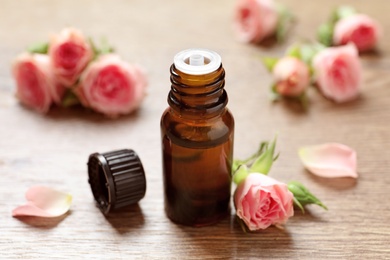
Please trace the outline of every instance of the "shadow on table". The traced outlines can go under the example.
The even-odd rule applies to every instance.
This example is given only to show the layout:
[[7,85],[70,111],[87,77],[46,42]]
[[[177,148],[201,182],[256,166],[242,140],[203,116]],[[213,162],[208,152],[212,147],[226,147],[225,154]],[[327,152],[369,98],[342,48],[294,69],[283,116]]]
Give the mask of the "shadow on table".
[[110,215],[105,218],[117,232],[122,235],[133,231],[141,229],[144,225],[145,222],[143,213],[141,208],[138,203],[114,211],[109,214]]
[[179,232],[176,232],[182,242],[181,246],[190,256],[195,253],[199,256],[211,256],[225,259],[236,258],[244,255],[247,257],[258,257],[277,252],[282,251],[293,251],[293,244],[292,237],[287,228],[279,228],[272,226],[264,230],[253,232],[243,231],[234,214],[216,225],[197,228],[177,225]]
[[61,223],[64,219],[72,214],[71,211],[69,211],[63,215],[56,217],[51,218],[47,218],[31,216],[23,216],[17,217],[18,220],[32,227],[33,227],[45,230],[54,228]]
[[340,109],[340,108],[344,109],[349,110],[349,109],[354,110],[359,107],[363,105],[365,105],[364,104],[366,100],[364,96],[365,95],[360,95],[354,99],[349,101],[338,103],[330,100],[323,96],[320,91],[318,91],[319,95],[321,95],[327,100],[331,103],[332,108],[336,109]]
[[359,53],[360,57],[367,60],[377,60],[381,58],[381,56],[385,55],[385,53],[381,50],[377,49],[373,49],[371,50]]
[[[97,112],[95,112],[90,109],[84,108],[81,106],[77,106],[68,108],[55,107],[51,108],[47,115],[45,115],[48,119],[59,120],[64,121],[78,119],[94,122],[103,123],[121,122],[124,121],[135,120],[139,117],[140,111],[138,110],[134,111],[134,112],[127,115],[121,115],[115,118],[111,118],[107,116]],[[37,112],[32,111],[33,114]]]
[[261,42],[256,44],[256,46],[257,46],[264,49],[270,49],[277,46],[278,45],[278,41],[275,35],[268,37],[262,40]]
[[[305,207],[303,212],[299,209],[298,208],[294,208],[294,217],[291,219],[294,221],[305,223],[326,223],[327,221],[328,220],[324,219],[322,214],[318,215],[317,215],[311,211],[308,207]],[[317,204],[316,207],[318,207]]]
[[321,185],[336,191],[343,190],[351,189],[357,185],[357,180],[354,178],[348,177],[332,178],[328,178],[320,177],[310,173],[309,171],[305,170],[306,174],[315,182],[320,184]]
[[302,104],[299,100],[292,98],[281,98],[281,100],[273,102],[275,105],[279,105],[279,103],[284,107],[286,111],[295,115],[307,115],[310,109],[310,101],[308,101],[308,103],[306,106]]

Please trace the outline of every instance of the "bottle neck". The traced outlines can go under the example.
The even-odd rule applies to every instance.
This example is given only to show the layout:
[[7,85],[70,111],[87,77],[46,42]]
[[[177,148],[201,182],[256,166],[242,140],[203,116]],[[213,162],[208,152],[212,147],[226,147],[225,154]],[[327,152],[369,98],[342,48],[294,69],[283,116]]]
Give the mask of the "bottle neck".
[[193,119],[199,118],[204,119],[210,118],[218,116],[224,111],[228,101],[227,93],[224,89],[225,81],[225,72],[222,65],[216,70],[210,73],[203,75],[194,75],[186,74],[180,71],[173,65],[172,65],[170,69],[171,90],[168,96],[168,104],[173,110],[181,116]]

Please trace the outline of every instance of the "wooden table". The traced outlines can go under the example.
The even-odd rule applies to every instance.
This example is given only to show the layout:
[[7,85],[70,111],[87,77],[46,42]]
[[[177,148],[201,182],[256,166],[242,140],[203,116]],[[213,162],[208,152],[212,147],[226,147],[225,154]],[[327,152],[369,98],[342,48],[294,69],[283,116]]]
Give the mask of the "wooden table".
[[[390,259],[390,173],[390,72],[390,34],[384,34],[380,47],[380,55],[366,55],[362,57],[364,85],[360,99],[350,103],[338,105],[326,100],[313,90],[310,94],[311,106],[306,113],[289,103],[272,104],[268,99],[268,89],[271,79],[259,60],[259,56],[280,56],[288,45],[302,38],[313,39],[318,25],[325,20],[337,1],[282,0],[299,18],[286,43],[267,48],[236,42],[232,29],[234,0],[192,1],[132,1],[0,0],[0,175],[0,258],[41,259],[55,258],[156,259],[194,259],[263,258],[288,259]],[[191,47],[204,47],[220,52],[227,75],[226,88],[230,96],[229,106],[236,119],[235,157],[243,158],[255,151],[259,142],[273,137],[275,133],[279,133],[278,149],[281,154],[270,174],[281,181],[299,180],[314,192],[329,208],[329,212],[314,206],[308,208],[306,215],[296,211],[283,230],[272,227],[258,233],[245,234],[235,221],[233,209],[230,217],[214,226],[199,228],[183,227],[171,223],[164,214],[163,205],[159,120],[163,110],[167,107],[166,98],[170,89],[169,68],[176,52]],[[67,25],[76,26],[95,39],[105,35],[124,59],[141,64],[147,69],[149,80],[148,95],[138,113],[112,120],[81,109],[53,109],[45,117],[20,106],[14,96],[15,85],[10,75],[10,61],[30,43],[47,39],[50,32],[57,32]],[[146,197],[138,204],[105,218],[94,204],[87,178],[86,164],[89,153],[102,152],[120,148],[133,148],[138,152],[146,170],[148,186]],[[359,179],[326,179],[317,177],[305,171],[297,155],[299,146],[324,143],[341,142],[357,150]],[[11,218],[12,208],[24,203],[24,193],[29,187],[38,184],[47,185],[72,193],[74,200],[70,213],[57,219]],[[389,0],[345,1],[379,20],[385,31],[390,29]]]

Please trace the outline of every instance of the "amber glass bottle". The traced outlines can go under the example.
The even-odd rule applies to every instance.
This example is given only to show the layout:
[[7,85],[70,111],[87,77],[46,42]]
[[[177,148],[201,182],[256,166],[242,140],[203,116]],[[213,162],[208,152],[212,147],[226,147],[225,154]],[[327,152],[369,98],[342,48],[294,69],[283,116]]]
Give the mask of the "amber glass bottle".
[[233,151],[234,118],[226,107],[228,99],[224,86],[225,82],[225,72],[222,66],[220,57],[217,53],[203,49],[190,49],[178,53],[174,59],[174,64],[170,67],[171,77],[171,90],[168,96],[168,102],[169,106],[162,116],[161,125],[163,164],[164,194],[165,211],[168,217],[174,222],[185,225],[200,226],[213,224],[229,214],[230,210],[229,206],[231,186],[231,167]]

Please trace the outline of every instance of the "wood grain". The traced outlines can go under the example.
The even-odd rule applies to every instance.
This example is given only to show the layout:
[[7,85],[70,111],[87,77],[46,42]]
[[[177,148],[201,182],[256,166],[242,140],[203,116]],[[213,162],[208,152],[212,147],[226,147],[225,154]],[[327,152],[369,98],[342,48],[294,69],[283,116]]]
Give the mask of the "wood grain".
[[[0,0],[0,173],[2,178],[0,188],[0,258],[11,259],[103,258],[108,259],[247,259],[263,258],[284,259],[390,259],[390,205],[389,201],[390,135],[390,38],[387,33],[382,36],[379,55],[369,54],[362,57],[364,83],[361,98],[353,102],[339,105],[326,100],[313,90],[310,94],[310,109],[305,113],[290,103],[271,104],[268,99],[268,89],[271,79],[259,60],[259,56],[280,56],[288,45],[300,39],[313,39],[318,25],[326,18],[339,1],[282,0],[299,18],[286,43],[268,48],[243,44],[236,41],[231,27],[235,0],[218,0],[210,1],[138,0],[130,1]],[[279,131],[278,150],[282,153],[270,174],[282,181],[299,180],[312,190],[329,208],[329,212],[317,207],[309,207],[306,214],[296,213],[283,230],[273,227],[258,233],[244,234],[234,218],[234,210],[229,218],[214,226],[199,228],[182,227],[172,223],[164,216],[163,203],[159,122],[169,89],[169,67],[176,52],[189,47],[207,47],[220,53],[227,73],[227,90],[230,98],[229,107],[235,116],[236,124],[235,157],[242,158],[252,153],[260,141],[272,138]],[[141,64],[147,69],[149,80],[149,93],[141,108],[136,114],[112,120],[81,109],[54,109],[45,117],[22,107],[14,98],[14,83],[10,75],[10,61],[30,43],[47,39],[50,32],[57,32],[67,25],[76,26],[95,39],[105,35],[124,59]],[[87,180],[86,164],[89,153],[102,152],[121,148],[132,148],[138,152],[144,164],[148,183],[146,197],[139,203],[105,218],[95,206]],[[297,149],[303,145],[317,144],[330,141],[339,142],[349,145],[357,150],[359,179],[326,179],[315,177],[304,170],[297,156]],[[63,217],[48,220],[29,217],[17,219],[11,217],[11,210],[24,202],[24,193],[28,187],[37,184],[49,185],[71,193],[75,199],[71,211]],[[355,1],[345,1],[379,20],[386,33],[390,28],[388,0]]]

